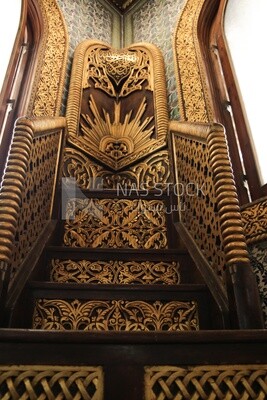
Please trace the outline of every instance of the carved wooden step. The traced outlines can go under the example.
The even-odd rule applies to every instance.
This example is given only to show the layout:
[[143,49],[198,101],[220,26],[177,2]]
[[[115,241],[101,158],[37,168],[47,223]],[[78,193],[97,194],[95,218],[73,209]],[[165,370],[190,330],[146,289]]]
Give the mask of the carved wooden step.
[[115,250],[107,249],[74,249],[59,247],[49,247],[46,262],[48,269],[45,279],[55,282],[116,284],[166,284],[193,283],[203,283],[200,276],[187,252],[183,251],[173,250],[156,251],[152,250],[146,251],[142,250],[120,249]]
[[207,288],[203,285],[103,285],[73,284],[67,283],[61,284],[46,282],[32,282],[29,286],[29,315],[28,322],[23,327],[31,327],[35,329],[56,330],[70,330],[107,331],[149,331],[153,330],[162,331],[197,330],[210,327],[209,320],[210,300]]

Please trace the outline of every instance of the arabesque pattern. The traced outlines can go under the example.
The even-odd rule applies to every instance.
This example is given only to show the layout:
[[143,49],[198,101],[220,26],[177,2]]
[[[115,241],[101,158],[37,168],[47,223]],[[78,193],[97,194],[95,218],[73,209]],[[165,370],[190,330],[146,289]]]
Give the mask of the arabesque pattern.
[[141,262],[135,261],[99,261],[77,260],[68,260],[52,259],[50,277],[51,281],[63,283],[68,282],[102,284],[178,284],[180,280],[179,267],[179,262],[157,262],[145,261]]
[[176,75],[178,86],[178,92],[179,110],[183,120],[193,122],[208,122],[213,119],[213,112],[210,98],[206,83],[205,72],[203,69],[203,64],[197,32],[199,15],[200,15],[203,4],[205,0],[187,0],[185,3],[177,24],[173,38],[174,42],[174,54],[177,72]]
[[145,368],[145,400],[177,400],[175,399],[196,400],[213,399],[224,400],[265,399],[267,395],[267,365],[214,365],[204,366],[189,366],[185,368],[170,366],[151,366]]
[[62,330],[111,331],[179,331],[198,330],[199,328],[197,303],[193,301],[184,302],[180,301],[174,301],[164,302],[160,301],[150,302],[138,300],[131,301],[121,300],[85,300],[37,299],[33,316],[33,329],[58,330]]
[[44,31],[42,37],[44,41],[39,56],[39,63],[34,84],[34,88],[28,111],[28,115],[39,116],[55,116],[59,115],[61,104],[61,100],[65,75],[68,46],[68,36],[66,26],[56,0],[39,0],[39,3],[43,18],[44,24]]
[[103,400],[104,379],[102,367],[78,366],[34,365],[12,365],[10,366],[0,366],[0,389],[1,399],[5,400],[22,399],[45,399],[56,400],[60,399],[71,400],[76,399],[99,400]]
[[[146,89],[153,90],[150,65],[151,61],[146,51],[139,49],[133,51],[125,50],[110,49],[109,47],[101,47],[97,46],[89,51],[88,52],[88,56],[86,74],[84,74],[83,89],[90,87],[90,77],[94,82],[94,86],[104,91],[109,95],[116,98],[117,96],[124,97],[137,90],[142,90],[142,85],[146,83]],[[120,88],[121,81],[122,83]]]
[[267,215],[266,211],[267,205],[267,200],[262,199],[259,201],[251,204],[245,208],[241,211],[241,215],[247,242],[249,244],[251,244],[266,240],[267,238]]
[[98,247],[109,248],[127,248],[162,249],[168,247],[167,233],[165,213],[165,204],[162,200],[120,199],[85,199],[70,199],[67,204],[66,211],[66,217],[64,239],[64,245],[74,247],[89,247],[94,248]]
[[149,156],[142,161],[122,171],[115,173],[106,169],[81,152],[76,149],[67,147],[65,150],[63,170],[63,177],[74,177],[78,186],[83,189],[88,189],[92,187],[96,181],[101,180],[102,187],[105,189],[131,188],[135,187],[137,189],[153,189],[156,187],[163,187],[170,182],[170,168],[169,155],[167,150],[162,150],[154,154]]

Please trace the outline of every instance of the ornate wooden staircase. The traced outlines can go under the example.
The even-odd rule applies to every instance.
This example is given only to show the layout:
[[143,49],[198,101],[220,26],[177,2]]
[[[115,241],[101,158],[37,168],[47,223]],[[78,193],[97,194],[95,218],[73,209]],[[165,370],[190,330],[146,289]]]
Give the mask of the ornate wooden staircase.
[[[104,190],[100,192],[83,191],[80,199],[68,199],[66,221],[59,221],[41,254],[35,267],[10,316],[9,328],[0,330],[0,392],[3,399],[41,398],[54,399],[126,399],[133,400],[210,398],[241,398],[244,394],[251,398],[264,398],[266,391],[267,366],[263,365],[266,361],[266,335],[260,331],[237,332],[224,330],[226,321],[179,235],[174,235],[174,213],[165,215],[166,209],[170,208],[174,196],[157,197],[152,193],[145,200],[133,196],[120,198],[116,192]],[[147,202],[164,202],[164,207],[148,208]],[[159,230],[161,234],[150,240]],[[100,239],[101,234],[105,245]]]
[[[69,199],[66,209],[66,220],[58,222],[54,231],[39,257],[35,267],[10,316],[9,328],[0,330],[0,392],[4,399],[36,398],[67,399],[121,399],[137,400],[210,398],[237,398],[264,398],[266,390],[267,368],[265,364],[267,346],[266,335],[260,331],[227,331],[225,324],[229,323],[224,316],[178,234],[174,235],[175,213],[165,214],[175,197],[171,196],[156,197],[152,192],[145,200],[131,196],[120,197],[112,190],[98,192],[83,191],[81,198]],[[164,202],[164,207],[155,207],[155,203]],[[153,202],[154,208],[148,208],[147,202]],[[151,239],[160,229],[160,234]]]
[[[67,117],[49,118],[22,118],[17,121],[0,194],[0,298],[1,311],[0,348],[0,399],[166,400],[171,399],[263,399],[267,397],[267,337],[263,327],[256,282],[250,266],[223,126],[216,124],[195,124],[168,120],[162,58],[152,45],[137,45],[119,52],[100,42],[86,41],[78,47],[74,60]],[[64,190],[64,179],[74,183],[74,189]],[[63,136],[67,127],[67,142]],[[95,182],[103,186],[92,187]]]
[[192,259],[175,232],[174,222],[175,212],[168,212],[174,207],[172,194],[159,196],[157,192],[148,193],[139,191],[135,195],[123,196],[115,191],[107,190],[97,191],[80,191],[81,198],[69,198],[66,205],[66,220],[60,222],[54,235],[54,241],[45,249],[34,272],[33,279],[29,280],[10,320],[10,325],[14,328],[30,328],[46,330],[125,331],[139,331],[143,332],[156,331],[190,331],[222,327],[225,323],[211,294]]

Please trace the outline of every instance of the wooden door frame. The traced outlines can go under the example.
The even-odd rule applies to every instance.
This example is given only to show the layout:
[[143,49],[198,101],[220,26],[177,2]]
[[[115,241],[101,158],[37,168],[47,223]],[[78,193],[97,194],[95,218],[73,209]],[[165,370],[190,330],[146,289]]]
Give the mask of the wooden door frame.
[[229,151],[234,173],[236,186],[240,203],[242,205],[267,195],[267,185],[261,185],[259,174],[256,163],[246,122],[243,111],[237,86],[226,42],[223,24],[226,6],[228,0],[210,0],[204,2],[199,19],[198,30],[198,34],[200,46],[205,66],[215,114],[215,121],[221,123],[225,126],[229,147]]
[[[33,0],[24,0],[22,3],[22,9],[19,27],[15,42],[8,67],[0,98],[0,127],[4,126],[3,136],[1,146],[0,181],[3,175],[4,170],[9,148],[12,138],[12,134],[15,121],[17,118],[28,113],[29,101],[30,101],[32,85],[34,81],[35,71],[38,58],[38,51],[41,41],[43,29],[43,21],[41,11],[37,2]],[[11,111],[6,116],[8,103],[12,107]]]

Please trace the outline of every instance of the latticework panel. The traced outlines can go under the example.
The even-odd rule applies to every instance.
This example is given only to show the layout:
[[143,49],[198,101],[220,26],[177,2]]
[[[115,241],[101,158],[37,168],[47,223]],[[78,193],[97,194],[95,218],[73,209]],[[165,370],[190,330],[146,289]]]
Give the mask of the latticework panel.
[[246,237],[246,241],[250,244],[258,242],[262,242],[267,239],[267,215],[266,211],[267,205],[267,199],[262,199],[259,201],[251,204],[242,210],[241,217],[242,215],[242,220]]
[[34,243],[50,217],[55,180],[55,174],[57,166],[58,150],[61,138],[61,130],[51,134],[34,138],[28,163],[28,170],[24,183],[21,202],[22,206],[20,211],[16,233],[12,265],[13,269],[12,274],[14,275],[19,265],[28,253],[30,248]]
[[67,204],[66,211],[66,218],[64,240],[64,245],[74,247],[89,247],[94,248],[98,247],[115,248],[133,248],[158,249],[167,248],[167,233],[165,213],[166,208],[164,202],[159,200],[119,199],[70,199]]
[[76,283],[113,284],[177,284],[180,282],[179,263],[175,262],[127,261],[100,261],[78,260],[65,260],[53,259],[50,266],[52,266],[50,276],[51,281],[63,283],[67,282]]
[[136,300],[132,301],[120,300],[80,300],[40,299],[36,301],[33,319],[33,329],[58,330],[74,330],[97,331],[183,331],[196,330],[199,328],[197,303],[193,301],[184,302],[180,301],[159,301],[151,302]]
[[183,368],[168,366],[157,366],[147,367],[145,371],[145,400],[176,400],[180,399],[191,400],[207,399],[230,400],[240,400],[251,399],[264,400],[267,396],[267,365],[230,365],[228,366],[216,365],[210,366],[200,366]]
[[73,366],[49,366],[51,365],[39,366],[26,365],[20,366],[15,365],[13,366],[0,366],[0,396],[1,400],[17,400],[40,399],[58,400],[62,399],[69,400],[80,400],[84,399],[91,400],[103,400],[103,385],[104,387],[103,371],[101,367],[91,367],[83,366],[79,367]]
[[219,224],[219,216],[217,210],[217,205],[211,169],[209,167],[209,161],[207,149],[207,145],[201,141],[197,141],[189,137],[176,136],[174,140],[175,146],[175,159],[178,182],[175,191],[179,201],[180,219],[186,227],[205,256],[211,266],[219,277],[223,279],[223,275],[225,262],[221,232]]

